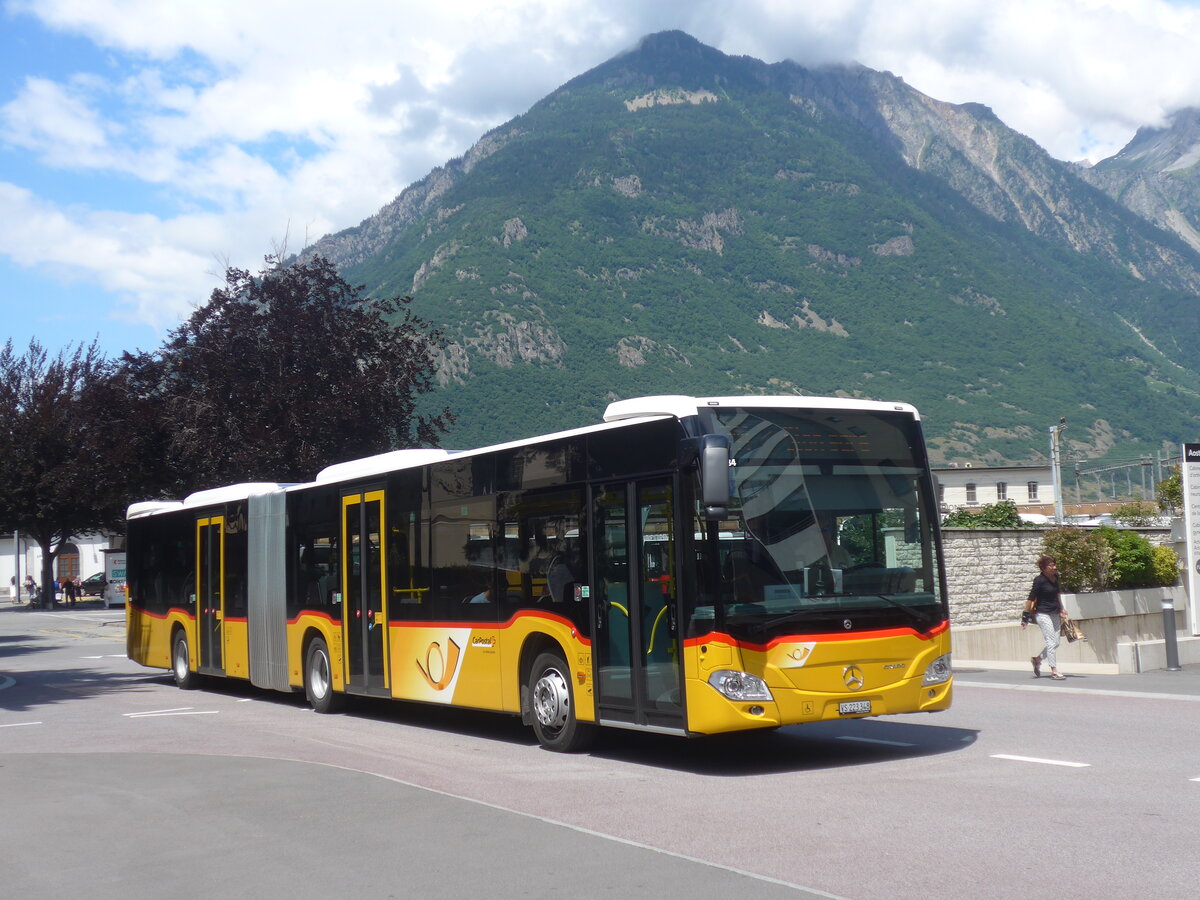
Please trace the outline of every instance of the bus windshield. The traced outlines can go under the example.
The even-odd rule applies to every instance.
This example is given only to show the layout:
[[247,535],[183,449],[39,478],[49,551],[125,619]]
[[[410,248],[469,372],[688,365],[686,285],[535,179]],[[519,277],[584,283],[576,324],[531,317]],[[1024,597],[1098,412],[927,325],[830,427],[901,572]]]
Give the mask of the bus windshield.
[[719,522],[706,521],[697,513],[697,556],[700,582],[692,625],[693,635],[714,628],[756,642],[780,634],[906,626],[925,633],[947,618],[938,571],[934,506],[918,423],[910,413],[764,409],[712,409],[710,429],[731,439],[732,500],[727,518]]

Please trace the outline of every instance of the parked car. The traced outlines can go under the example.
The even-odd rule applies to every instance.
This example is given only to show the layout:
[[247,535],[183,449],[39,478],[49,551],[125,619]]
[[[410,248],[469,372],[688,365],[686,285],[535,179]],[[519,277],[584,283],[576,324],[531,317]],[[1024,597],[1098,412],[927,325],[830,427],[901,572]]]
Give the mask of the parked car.
[[106,584],[104,573],[100,572],[89,576],[81,581],[81,597],[87,597],[92,596],[99,597],[103,595]]

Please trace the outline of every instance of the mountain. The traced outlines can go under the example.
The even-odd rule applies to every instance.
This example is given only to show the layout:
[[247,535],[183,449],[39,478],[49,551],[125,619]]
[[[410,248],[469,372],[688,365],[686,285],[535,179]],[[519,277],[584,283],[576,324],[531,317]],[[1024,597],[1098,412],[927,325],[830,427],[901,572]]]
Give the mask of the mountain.
[[416,312],[441,327],[447,338],[432,406],[451,405],[460,415],[447,446],[471,446],[594,422],[611,399],[649,393],[797,393],[907,400],[921,408],[937,462],[1010,462],[1045,458],[1048,426],[1067,416],[1066,444],[1077,457],[1149,451],[1196,436],[1200,410],[1200,252],[1136,214],[976,104],[952,105],[925,96],[892,75],[855,66],[814,69],[728,56],[679,32],[665,32],[578,77],[481,139],[465,156],[431,172],[357,227],[324,238],[305,251],[329,256],[349,279],[378,295],[412,294]]
[[1200,109],[1188,108],[1173,113],[1166,128],[1140,128],[1133,139],[1121,152],[1080,173],[1082,177],[1134,212],[1165,230],[1175,233],[1193,249],[1200,251]]

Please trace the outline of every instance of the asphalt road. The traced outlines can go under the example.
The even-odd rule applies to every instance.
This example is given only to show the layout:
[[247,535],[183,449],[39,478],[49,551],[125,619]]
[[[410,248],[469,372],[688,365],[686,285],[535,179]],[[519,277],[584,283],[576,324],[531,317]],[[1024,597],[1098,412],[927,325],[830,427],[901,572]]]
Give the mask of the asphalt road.
[[0,611],[0,897],[156,897],[255,894],[264,897],[494,897],[609,896],[926,898],[1191,897],[1200,878],[1196,852],[1200,813],[1200,670],[1137,676],[1075,676],[1060,684],[1014,672],[959,672],[954,707],[943,714],[828,723],[759,734],[693,741],[613,730],[582,756],[546,753],[514,718],[406,704],[359,702],[344,716],[316,716],[299,697],[258,691],[242,682],[215,682],[198,691],[180,692],[165,674],[126,661],[122,613],[95,609],[44,612]]

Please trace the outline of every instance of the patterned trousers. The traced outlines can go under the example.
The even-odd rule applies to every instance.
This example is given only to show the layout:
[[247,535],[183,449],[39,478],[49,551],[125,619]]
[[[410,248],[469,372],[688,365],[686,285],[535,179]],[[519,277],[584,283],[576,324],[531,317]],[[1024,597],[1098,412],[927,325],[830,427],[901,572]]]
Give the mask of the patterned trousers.
[[1058,613],[1049,613],[1037,612],[1036,621],[1041,631],[1045,641],[1045,647],[1038,655],[1046,661],[1051,669],[1056,668],[1056,651],[1060,643],[1060,617]]

